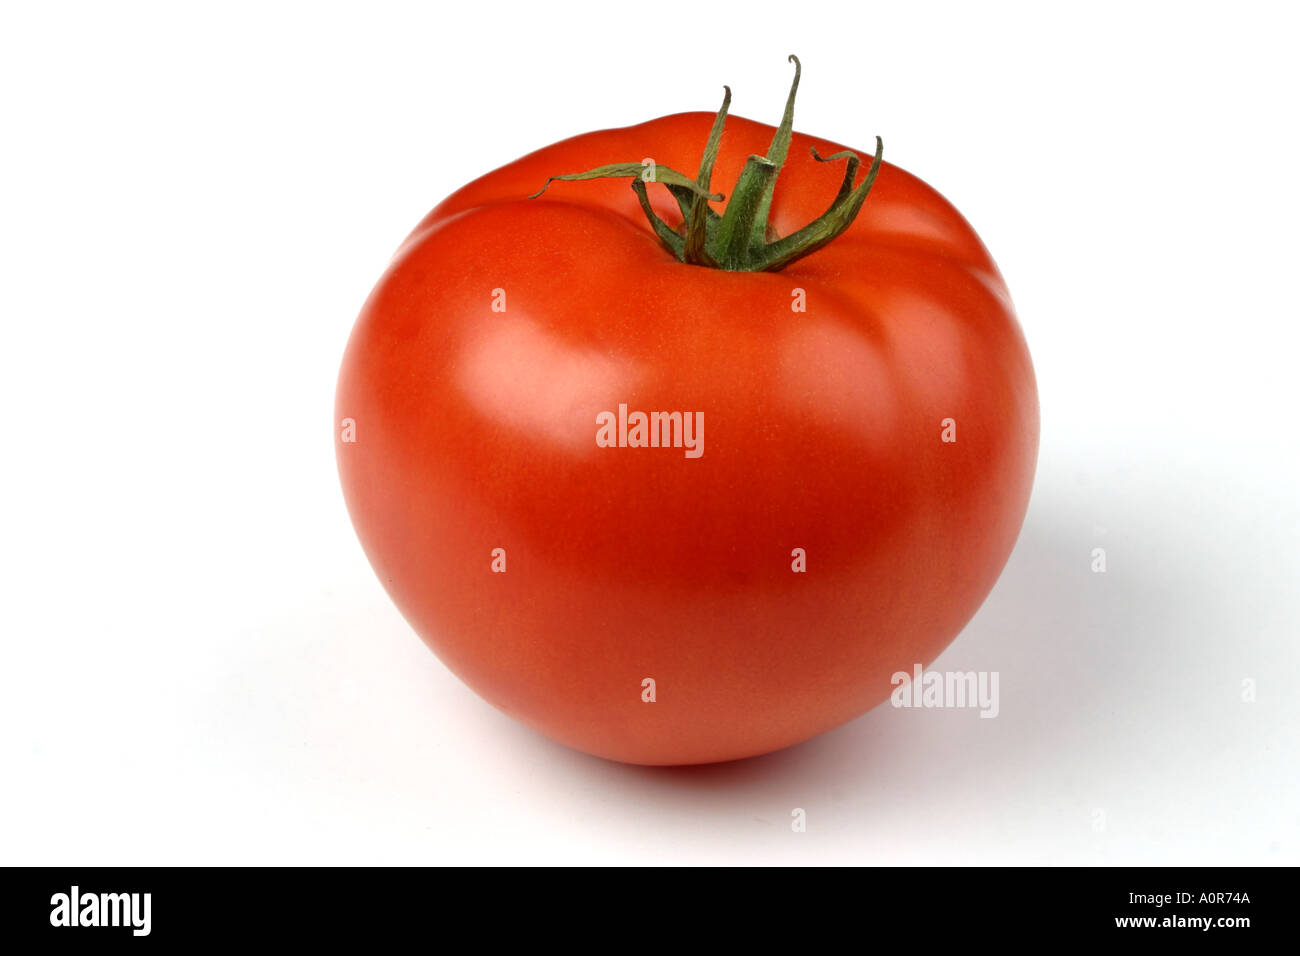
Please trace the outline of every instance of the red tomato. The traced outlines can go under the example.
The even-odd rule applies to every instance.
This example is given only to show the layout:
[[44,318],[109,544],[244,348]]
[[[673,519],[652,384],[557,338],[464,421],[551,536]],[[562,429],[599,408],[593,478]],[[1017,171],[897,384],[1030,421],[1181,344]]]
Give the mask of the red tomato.
[[[1036,459],[1039,414],[1031,362],[1002,279],[980,239],[956,210],[925,182],[886,162],[848,230],[780,271],[733,271],[680,261],[649,225],[634,190],[614,179],[554,183],[541,198],[528,198],[555,174],[652,156],[661,171],[693,168],[716,118],[688,112],[625,128],[588,133],[539,150],[464,187],[433,210],[405,242],[363,308],[345,353],[337,394],[337,455],[346,501],[361,542],[381,581],[414,629],[460,678],[499,709],[557,741],[605,758],[643,764],[685,764],[741,758],[792,745],[860,715],[890,695],[892,675],[932,661],[971,618],[997,579],[1023,522]],[[836,195],[843,170],[813,160],[843,147],[795,133],[761,240],[788,236],[823,213]],[[730,117],[711,182],[736,183],[749,156],[767,151],[775,128]],[[671,228],[689,215],[659,181],[646,185],[651,207]],[[681,412],[681,419],[655,418],[659,448],[639,446],[636,412]]]

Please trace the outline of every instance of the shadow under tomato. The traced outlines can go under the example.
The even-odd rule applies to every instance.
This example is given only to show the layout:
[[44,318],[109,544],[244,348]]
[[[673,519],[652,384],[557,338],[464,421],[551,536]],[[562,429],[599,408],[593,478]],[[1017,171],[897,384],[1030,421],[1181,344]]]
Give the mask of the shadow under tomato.
[[[720,821],[726,818],[777,824],[788,832],[789,812],[800,807],[845,826],[869,830],[892,818],[914,818],[919,810],[951,837],[966,818],[1024,811],[1048,812],[1037,793],[1076,786],[1081,807],[1088,804],[1088,769],[1099,759],[1091,737],[1127,700],[1136,675],[1166,663],[1176,648],[1176,632],[1135,635],[1134,617],[1188,615],[1186,595],[1211,586],[1188,563],[1180,586],[1157,593],[1131,565],[1121,573],[1092,571],[1092,547],[1107,543],[1085,510],[1060,509],[1056,515],[1041,509],[1030,513],[1014,553],[989,599],[931,670],[998,673],[998,714],[986,720],[974,709],[901,709],[886,701],[858,719],[801,744],[770,754],[727,763],[678,767],[638,767],[601,761],[570,752],[577,773],[593,777],[624,794],[631,788],[650,804]],[[1170,721],[1176,688],[1165,685],[1163,693],[1137,706],[1145,720]]]

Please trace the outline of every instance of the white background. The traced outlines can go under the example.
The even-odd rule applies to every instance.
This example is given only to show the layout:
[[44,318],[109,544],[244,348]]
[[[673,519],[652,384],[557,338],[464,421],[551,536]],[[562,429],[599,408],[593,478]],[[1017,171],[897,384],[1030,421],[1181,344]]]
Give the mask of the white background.
[[[1300,863],[1296,269],[1300,265],[1294,9],[1283,5],[750,3],[640,4],[7,4],[0,18],[0,279],[3,487],[0,862],[45,864],[578,862],[733,863]],[[888,158],[933,183],[974,223],[1006,274],[1037,366],[1044,424],[1039,470],[1024,533],[993,595],[936,666],[1001,672],[1001,715],[883,708],[802,746],[748,762],[673,771],[619,766],[572,752],[512,723],[456,681],[403,623],[370,570],[346,518],[333,460],[331,391],[354,315],[400,239],[444,194],[518,155],[577,132],[716,106],[729,82],[734,113],[775,123],[788,86],[790,51],[805,63],[796,128],[863,146],[882,133]],[[1107,549],[1108,572],[1091,573],[1093,548]],[[793,807],[807,810],[807,833],[790,831]]]

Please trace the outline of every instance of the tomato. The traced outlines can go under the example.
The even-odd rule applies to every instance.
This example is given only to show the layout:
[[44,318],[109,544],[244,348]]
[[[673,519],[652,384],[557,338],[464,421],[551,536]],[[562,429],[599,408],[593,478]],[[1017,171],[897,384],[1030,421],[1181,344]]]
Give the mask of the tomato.
[[[336,399],[336,454],[347,506],[368,559],[399,609],[440,659],[483,698],[540,733],[594,755],[637,764],[684,764],[738,759],[792,745],[860,715],[890,695],[892,676],[931,662],[966,624],[993,586],[1020,532],[1037,454],[1038,408],[1031,361],[1005,285],[990,255],[963,216],[922,180],[876,157],[869,195],[855,184],[856,156],[818,163],[845,148],[789,129],[794,93],[780,128],[730,116],[691,112],[563,140],[479,178],[437,205],[404,242],[363,308],[343,358]],[[838,198],[859,208],[839,211],[835,236],[799,234]],[[792,235],[811,248],[772,267],[768,250]],[[718,183],[737,184],[731,201],[698,199]],[[607,162],[602,178],[545,183]],[[697,177],[681,174],[705,151]]]

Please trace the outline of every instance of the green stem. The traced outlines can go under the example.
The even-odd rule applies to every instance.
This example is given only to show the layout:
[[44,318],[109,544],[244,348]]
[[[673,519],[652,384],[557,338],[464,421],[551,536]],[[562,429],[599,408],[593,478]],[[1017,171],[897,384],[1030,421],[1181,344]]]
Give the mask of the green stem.
[[766,239],[766,230],[777,176],[786,159],[793,132],[794,105],[801,75],[801,63],[793,54],[787,59],[795,64],[795,73],[787,99],[781,123],[773,137],[766,157],[768,161],[775,166],[775,171],[766,184],[751,235],[751,244],[756,247],[762,245]]
[[766,227],[766,217],[759,218],[765,202],[770,200],[770,190],[780,168],[763,156],[750,156],[719,224],[712,253],[721,268],[733,271],[743,271],[754,244],[752,239],[756,226],[761,233]]
[[[812,222],[786,237],[770,239],[770,213],[777,178],[785,163],[793,135],[793,110],[801,74],[801,62],[792,54],[795,72],[782,119],[764,156],[750,155],[721,216],[709,205],[725,198],[711,191],[711,178],[730,104],[731,90],[725,87],[724,100],[711,129],[696,180],[665,166],[630,163],[611,164],[579,173],[551,176],[534,197],[540,196],[553,181],[630,177],[641,208],[656,235],[680,262],[732,271],[776,271],[825,246],[845,231],[857,216],[883,165],[883,142],[877,137],[874,159],[861,184],[853,185],[861,163],[857,153],[847,150],[823,158],[814,147],[811,154],[816,162],[846,161],[844,180],[827,211]],[[672,227],[653,211],[647,192],[646,181],[660,182],[674,195],[683,218],[680,228]]]
[[[878,135],[877,147],[870,170],[861,184],[846,194],[843,187],[828,211],[806,226],[784,238],[766,244],[760,252],[754,271],[777,271],[793,262],[823,247],[846,230],[860,210],[877,176],[882,162],[883,142]],[[858,157],[850,151],[844,151],[849,157],[850,171],[844,183],[852,185],[852,170],[857,169]]]
[[[717,267],[707,248],[710,220],[716,221],[719,217],[711,208],[705,198],[694,194],[689,210],[684,211],[686,234],[682,260],[689,263]],[[731,99],[731,88],[724,85],[724,100],[712,127],[701,162],[697,180],[702,189],[708,190]]]

